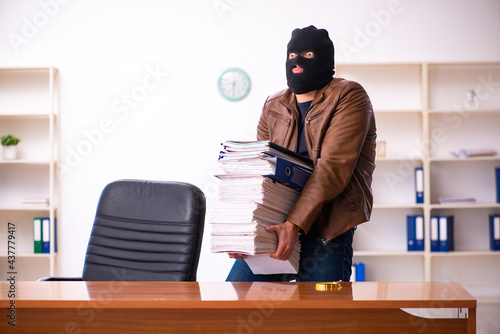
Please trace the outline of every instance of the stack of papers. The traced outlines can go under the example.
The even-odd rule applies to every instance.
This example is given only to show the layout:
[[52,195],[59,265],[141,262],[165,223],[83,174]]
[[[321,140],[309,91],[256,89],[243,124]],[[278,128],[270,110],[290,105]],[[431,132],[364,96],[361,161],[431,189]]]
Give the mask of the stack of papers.
[[269,141],[227,141],[223,144],[224,150],[220,152],[219,160],[234,160],[238,161],[246,158],[255,160],[256,156],[263,157],[278,157],[288,161],[311,172],[313,169],[311,160],[295,152],[275,144]]
[[39,197],[41,198],[24,198],[23,203],[24,206],[31,206],[44,207],[48,207],[49,205],[49,198]]
[[472,197],[455,197],[453,198],[439,198],[439,200],[441,204],[456,203],[475,203],[476,201],[476,199]]
[[450,152],[451,157],[459,157],[463,158],[472,157],[489,156],[493,156],[497,155],[497,151],[493,149],[486,148],[472,149],[465,149],[461,148],[458,152]]
[[[298,271],[300,252],[300,244],[297,239],[291,258],[287,261],[274,260],[268,256],[277,250],[278,241],[277,234],[264,230],[268,226],[284,223],[287,215],[300,195],[300,190],[304,185],[312,170],[312,165],[309,160],[295,153],[291,154],[269,142],[224,142],[224,149],[220,154],[219,161],[220,171],[215,175],[221,180],[220,185],[218,202],[215,206],[210,218],[211,229],[211,252],[231,252],[247,254],[246,261],[255,274],[294,273]],[[275,150],[272,154],[270,149]]]

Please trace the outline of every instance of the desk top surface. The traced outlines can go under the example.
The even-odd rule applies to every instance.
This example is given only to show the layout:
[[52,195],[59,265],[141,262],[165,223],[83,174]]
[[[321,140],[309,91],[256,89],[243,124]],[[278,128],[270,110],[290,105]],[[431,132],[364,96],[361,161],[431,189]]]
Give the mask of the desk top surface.
[[449,282],[421,282],[417,283],[373,282],[342,283],[341,290],[317,291],[315,283],[302,282],[298,283],[228,282],[129,282],[123,281],[101,282],[37,282],[19,281],[13,286],[8,282],[0,282],[0,307],[6,307],[14,300],[17,308],[36,308],[98,307],[119,308],[255,308],[258,304],[271,303],[276,307],[285,308],[456,308],[476,308],[476,300],[459,283]]

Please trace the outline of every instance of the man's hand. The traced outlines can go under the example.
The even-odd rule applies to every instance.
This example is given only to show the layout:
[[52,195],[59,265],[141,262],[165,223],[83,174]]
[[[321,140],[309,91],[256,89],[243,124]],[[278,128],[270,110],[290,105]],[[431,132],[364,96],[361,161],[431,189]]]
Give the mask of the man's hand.
[[266,227],[267,232],[275,232],[278,236],[278,247],[275,253],[270,255],[270,257],[276,259],[286,261],[291,257],[293,249],[298,237],[298,234],[300,227],[288,221],[284,223]]
[[226,253],[228,254],[230,258],[239,259],[244,259],[248,256],[246,254],[236,253]]

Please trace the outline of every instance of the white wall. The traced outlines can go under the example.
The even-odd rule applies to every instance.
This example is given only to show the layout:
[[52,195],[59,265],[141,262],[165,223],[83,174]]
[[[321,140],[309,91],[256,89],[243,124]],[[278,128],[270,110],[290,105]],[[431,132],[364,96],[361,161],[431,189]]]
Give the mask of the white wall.
[[[97,202],[102,189],[108,182],[122,178],[136,178],[193,182],[206,193],[209,213],[216,195],[216,184],[212,176],[220,141],[228,139],[253,139],[259,113],[266,96],[286,85],[284,70],[286,47],[292,29],[312,24],[328,30],[335,44],[337,62],[500,61],[500,0],[418,0],[362,0],[310,1],[290,0],[196,0],[190,1],[140,0],[30,0],[14,1],[0,0],[0,67],[56,66],[61,72],[61,163],[62,167],[59,239],[61,275],[80,275]],[[239,66],[249,73],[253,85],[250,95],[240,103],[228,102],[221,98],[216,89],[217,75],[230,66]],[[198,275],[200,281],[223,281],[232,263],[224,254],[211,254],[209,250],[209,229],[208,225]]]

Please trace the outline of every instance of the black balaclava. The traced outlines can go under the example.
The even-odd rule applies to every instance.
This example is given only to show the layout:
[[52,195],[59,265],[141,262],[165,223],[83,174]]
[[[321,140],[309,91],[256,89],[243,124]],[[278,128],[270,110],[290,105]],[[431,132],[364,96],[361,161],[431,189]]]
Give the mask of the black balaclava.
[[[292,36],[287,46],[287,55],[286,68],[287,84],[295,94],[303,94],[321,88],[331,81],[334,73],[334,48],[333,43],[330,39],[328,33],[325,29],[318,29],[312,25],[301,29],[296,29],[292,32]],[[296,64],[303,68],[303,72],[299,74],[294,74],[292,70]],[[304,51],[310,51],[314,52],[314,58],[306,58],[301,55]],[[297,53],[297,57],[292,59],[287,59],[291,51]]]

